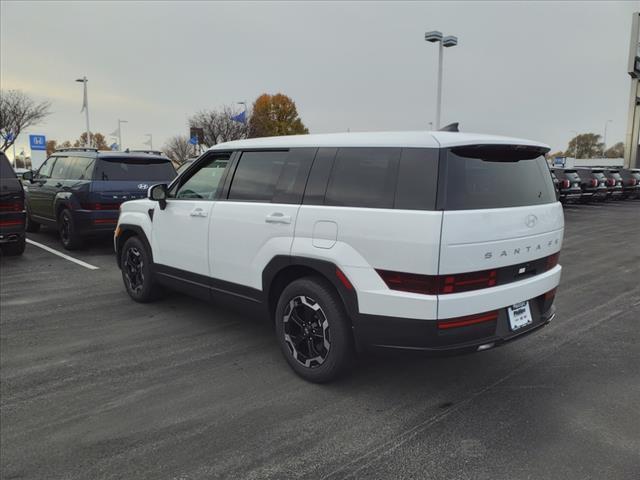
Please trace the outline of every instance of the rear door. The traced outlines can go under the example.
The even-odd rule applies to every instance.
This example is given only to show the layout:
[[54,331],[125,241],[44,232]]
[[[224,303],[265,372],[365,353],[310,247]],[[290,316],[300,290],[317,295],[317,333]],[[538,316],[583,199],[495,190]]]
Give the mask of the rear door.
[[[513,266],[513,275],[523,279],[542,272],[538,260],[558,252],[561,247],[564,225],[562,206],[556,200],[552,181],[544,156],[534,148],[530,149],[505,146],[473,146],[445,149],[442,153],[439,179],[438,204],[444,211],[442,229],[439,272],[440,276],[471,272],[479,272]],[[454,299],[446,295],[440,298],[439,316],[448,317],[447,307],[455,305]],[[468,290],[468,285],[452,285],[449,293]],[[496,285],[493,281],[485,286]]]
[[300,148],[289,150],[275,150],[247,151],[241,153],[234,168],[228,194],[214,205],[210,233],[210,249],[211,275],[219,280],[255,289],[262,290],[262,271],[273,256],[290,254],[296,220],[308,174],[316,149],[312,148]]

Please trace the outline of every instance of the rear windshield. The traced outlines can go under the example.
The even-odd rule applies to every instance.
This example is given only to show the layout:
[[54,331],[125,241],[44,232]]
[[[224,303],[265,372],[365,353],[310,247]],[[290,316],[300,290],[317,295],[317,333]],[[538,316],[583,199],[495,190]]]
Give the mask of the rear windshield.
[[617,180],[622,180],[622,178],[619,172],[610,172],[611,177],[615,178]]
[[476,153],[471,152],[471,156],[467,156],[466,152],[455,148],[447,152],[440,184],[442,188],[441,201],[442,207],[447,210],[463,210],[513,207],[551,203],[556,202],[556,195],[549,169],[544,156],[539,155],[534,158],[525,158],[530,154],[523,153],[524,159],[514,160],[517,156],[516,152],[507,155],[496,149],[480,150]]
[[606,178],[605,174],[601,171],[596,171],[592,172],[595,177],[599,179],[606,179]]
[[122,157],[116,157],[107,159],[99,159],[97,163],[94,180],[115,181],[125,181],[129,180],[136,181],[142,180],[147,181],[171,181],[176,176],[176,172],[170,161],[163,159],[156,158]]
[[568,180],[573,181],[580,181],[580,178],[577,172],[575,171],[566,171],[565,174],[565,176]]

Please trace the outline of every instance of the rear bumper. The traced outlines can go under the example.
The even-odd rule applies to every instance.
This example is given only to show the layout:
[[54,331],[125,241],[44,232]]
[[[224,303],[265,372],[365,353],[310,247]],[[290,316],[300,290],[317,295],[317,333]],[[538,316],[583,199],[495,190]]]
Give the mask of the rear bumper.
[[0,216],[0,244],[11,243],[22,241],[25,237],[25,212],[17,212],[1,215]]
[[479,347],[490,348],[521,337],[535,331],[549,323],[555,315],[555,307],[552,299],[548,300],[543,295],[529,300],[533,323],[515,331],[511,330],[506,307],[499,309],[497,320],[489,322],[449,329],[439,329],[437,320],[422,320],[365,315],[359,315],[354,326],[355,335],[359,347],[364,350],[395,350],[433,352],[449,352],[473,350]]

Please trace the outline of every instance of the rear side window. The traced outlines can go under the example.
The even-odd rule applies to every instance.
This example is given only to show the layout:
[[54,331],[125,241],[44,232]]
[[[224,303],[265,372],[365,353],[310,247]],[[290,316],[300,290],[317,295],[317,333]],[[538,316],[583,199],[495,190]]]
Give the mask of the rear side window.
[[446,210],[465,210],[503,208],[542,204],[556,202],[556,197],[554,187],[545,158],[541,155],[534,158],[525,158],[531,154],[522,153],[524,159],[517,159],[520,152],[512,147],[505,147],[505,153],[497,147],[484,149],[479,148],[474,153],[472,148],[459,150],[455,148],[444,152],[444,161],[441,167],[442,172],[440,178],[442,208]]
[[400,209],[425,210],[435,210],[438,176],[438,149],[426,149],[406,148],[402,150],[399,167],[396,193],[395,198],[395,208]]
[[238,162],[228,195],[228,200],[282,203],[292,204],[301,203],[307,177],[316,152],[315,148],[301,148],[288,151],[257,151],[243,152]]
[[145,157],[110,157],[108,158],[99,158],[96,163],[94,179],[106,181],[151,181],[164,182],[168,183],[175,178],[176,173],[170,161],[161,158]]
[[95,158],[81,157],[74,157],[69,159],[69,165],[65,175],[67,179],[74,180],[91,180],[92,176],[93,168],[95,162]]
[[393,208],[400,153],[400,148],[340,148],[337,153],[325,195],[325,205],[377,208]]

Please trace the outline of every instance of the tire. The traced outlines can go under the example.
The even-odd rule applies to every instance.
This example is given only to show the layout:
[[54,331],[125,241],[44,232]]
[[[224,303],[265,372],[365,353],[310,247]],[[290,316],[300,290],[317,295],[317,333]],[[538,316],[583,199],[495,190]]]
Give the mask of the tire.
[[161,287],[154,282],[152,271],[151,257],[144,244],[138,237],[134,236],[127,239],[122,249],[119,261],[122,274],[123,281],[128,294],[135,302],[146,303],[156,300],[161,293]]
[[23,254],[26,246],[26,242],[25,238],[23,238],[17,242],[7,244],[3,245],[2,249],[4,254],[8,256],[18,256]]
[[31,218],[28,208],[26,212],[25,226],[25,230],[30,233],[36,233],[40,230],[41,224],[37,222],[36,222]]
[[351,325],[343,304],[335,289],[323,279],[318,277],[304,277],[294,281],[285,288],[281,294],[275,312],[275,329],[282,352],[292,369],[305,380],[316,383],[324,383],[334,380],[347,371],[351,364],[354,354]]
[[66,250],[76,250],[82,247],[84,243],[83,238],[77,233],[77,229],[73,217],[68,209],[63,209],[60,213],[58,219],[58,230],[61,242]]

